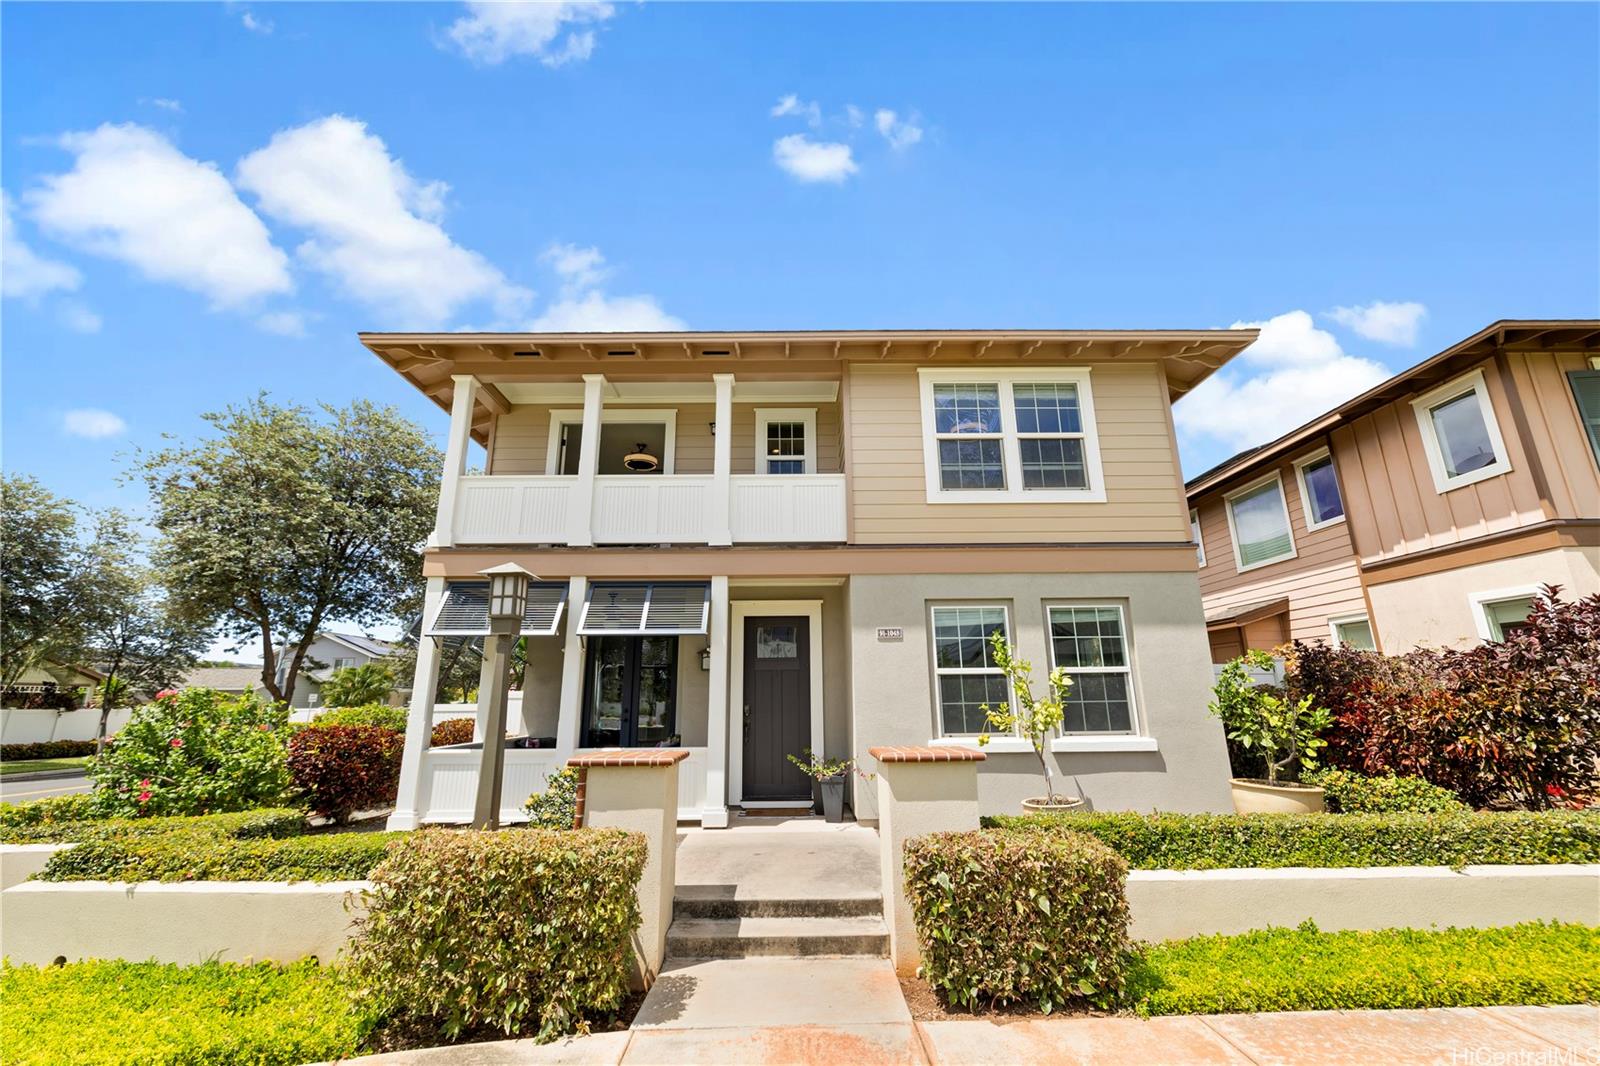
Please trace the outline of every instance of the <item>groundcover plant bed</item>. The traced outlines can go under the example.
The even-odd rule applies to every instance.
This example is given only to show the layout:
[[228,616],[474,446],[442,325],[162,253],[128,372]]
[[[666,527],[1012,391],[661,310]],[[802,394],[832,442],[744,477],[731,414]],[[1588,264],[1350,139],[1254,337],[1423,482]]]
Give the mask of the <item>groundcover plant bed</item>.
[[306,962],[284,967],[213,962],[190,967],[153,963],[93,961],[54,967],[6,966],[0,973],[0,1014],[4,1030],[4,1055],[7,1066],[125,1066],[155,1066],[204,1063],[213,1066],[293,1066],[359,1054],[370,1024],[351,1009],[340,970]]
[[1207,869],[1281,867],[1458,866],[1477,864],[1531,865],[1600,862],[1600,812],[1490,812],[1350,814],[1262,814],[1248,815],[1100,813],[991,817],[984,824],[994,828],[1040,832],[1081,832],[1095,837],[1120,854],[1132,869]]
[[1297,929],[1274,929],[1233,936],[1198,937],[1145,947],[1135,953],[1129,973],[1129,1001],[1140,1015],[1162,1015],[1346,1009],[1374,1009],[1582,1003],[1600,999],[1600,926],[1531,923],[1503,928],[1321,932],[1309,923]]
[[164,836],[179,832],[228,839],[281,838],[308,832],[305,811],[292,808],[269,808],[215,815],[142,818],[99,818],[89,795],[74,795],[20,805],[0,805],[0,843],[73,843],[120,838]]
[[268,838],[236,838],[178,829],[166,834],[119,837],[88,841],[52,855],[37,879],[45,881],[328,881],[365,879],[384,858],[389,844],[406,833],[345,833]]

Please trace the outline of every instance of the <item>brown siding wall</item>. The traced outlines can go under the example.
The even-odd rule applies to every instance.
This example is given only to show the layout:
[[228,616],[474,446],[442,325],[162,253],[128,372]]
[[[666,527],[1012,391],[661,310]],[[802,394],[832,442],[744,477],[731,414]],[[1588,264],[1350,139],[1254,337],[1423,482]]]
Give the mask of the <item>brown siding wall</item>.
[[1509,352],[1506,362],[1525,415],[1531,446],[1540,458],[1556,518],[1600,518],[1600,471],[1586,435],[1566,373],[1587,369],[1587,352],[1559,352],[1546,355]]
[[926,490],[919,381],[915,366],[852,364],[844,384],[849,393],[847,443],[851,453],[851,484],[854,538],[857,543],[970,543],[1187,541],[1187,508],[1178,486],[1177,459],[1168,434],[1166,384],[1154,363],[1095,364],[1091,382],[1107,496],[1104,504],[928,504]]

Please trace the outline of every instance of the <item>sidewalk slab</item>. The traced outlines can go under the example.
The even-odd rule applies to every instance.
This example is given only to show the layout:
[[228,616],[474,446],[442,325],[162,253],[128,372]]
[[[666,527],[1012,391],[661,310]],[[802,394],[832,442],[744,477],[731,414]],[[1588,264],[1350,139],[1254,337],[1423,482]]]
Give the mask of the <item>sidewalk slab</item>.
[[1214,1064],[1234,1066],[1251,1062],[1197,1018],[1184,1017],[1144,1019],[1121,1017],[1079,1017],[1017,1021],[1004,1023],[986,1020],[927,1021],[918,1023],[930,1061],[935,1066],[1027,1063],[1031,1066],[1146,1066],[1153,1063]]
[[1552,1043],[1581,1062],[1600,1063],[1600,1006],[1586,1005],[1554,1005],[1550,1006],[1500,1006],[1479,1008],[1481,1012],[1502,1023],[1507,1023]]
[[884,1024],[910,1025],[911,1018],[890,961],[877,958],[813,958],[755,957],[711,960],[678,960],[669,962],[655,981],[632,1024],[635,1032],[657,1029],[761,1029],[774,1027],[826,1025],[832,1027]]
[[352,1066],[357,1063],[367,1066],[618,1066],[629,1043],[632,1033],[622,1031],[565,1038],[545,1045],[526,1039],[460,1044],[368,1056],[344,1061]]
[[1315,1011],[1288,1013],[1219,1015],[1203,1018],[1206,1024],[1260,1066],[1291,1064],[1298,1066],[1334,1066],[1357,1062],[1381,1062],[1389,1066],[1420,1064],[1456,1066],[1477,1061],[1516,1062],[1552,1062],[1559,1050],[1554,1043],[1502,1022],[1472,1007],[1419,1010],[1349,1011]]
[[636,1031],[622,1061],[625,1066],[680,1066],[687,1063],[740,1066],[922,1066],[925,1062],[913,1026],[909,1022],[835,1026],[801,1025],[754,1028],[653,1029]]

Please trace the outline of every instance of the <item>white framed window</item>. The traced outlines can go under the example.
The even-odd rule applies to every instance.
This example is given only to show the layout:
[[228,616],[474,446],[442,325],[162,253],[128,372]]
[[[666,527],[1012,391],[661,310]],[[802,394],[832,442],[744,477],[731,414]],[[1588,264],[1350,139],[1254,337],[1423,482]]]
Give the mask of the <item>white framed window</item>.
[[1130,648],[1122,605],[1100,603],[1048,605],[1047,614],[1051,666],[1065,668],[1073,682],[1064,709],[1063,734],[1112,735],[1132,735],[1138,733]]
[[357,663],[356,659],[352,657],[338,657],[333,660],[331,669],[334,671],[355,667]]
[[1524,624],[1542,590],[1533,585],[1474,593],[1469,597],[1475,624],[1481,638],[1486,641],[1498,642],[1504,640],[1506,635]]
[[[991,640],[997,630],[1004,639],[1010,640],[1008,609],[1001,604],[943,604],[930,606],[932,653],[937,736],[970,740],[990,730],[983,705],[1008,706],[1012,697],[1005,676],[995,662]],[[1006,750],[991,743],[995,750]]]
[[1297,556],[1280,474],[1275,472],[1225,496],[1225,505],[1238,571],[1243,572]]
[[1203,568],[1206,564],[1205,548],[1197,509],[1190,509],[1189,518],[1191,529],[1191,535],[1196,545],[1198,566]]
[[1314,531],[1345,521],[1345,515],[1336,472],[1331,454],[1327,448],[1322,448],[1294,462],[1296,475],[1308,531]]
[[927,497],[930,503],[1104,502],[1105,494],[1095,422],[1089,367],[951,370],[923,368],[919,370]]
[[816,408],[777,409],[773,408],[758,408],[755,412],[755,473],[760,474],[811,474],[816,472]]
[[[602,407],[599,462],[596,470],[600,475],[626,473],[621,464],[622,457],[636,449],[642,436],[647,451],[659,447],[659,474],[671,475],[674,471],[677,410],[673,409],[623,409]],[[545,473],[552,474],[576,474],[583,425],[583,411],[579,409],[551,409]]]
[[1370,621],[1366,615],[1349,615],[1329,619],[1331,642],[1334,647],[1349,647],[1365,651],[1377,651],[1376,641]]
[[1475,370],[1414,399],[1412,403],[1437,492],[1441,494],[1510,471],[1511,465],[1495,416],[1482,371]]

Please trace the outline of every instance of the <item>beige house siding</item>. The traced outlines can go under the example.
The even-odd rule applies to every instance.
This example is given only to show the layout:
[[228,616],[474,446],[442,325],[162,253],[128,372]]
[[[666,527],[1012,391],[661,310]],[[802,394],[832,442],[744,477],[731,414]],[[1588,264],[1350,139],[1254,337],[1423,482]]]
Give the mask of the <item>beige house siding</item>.
[[1187,541],[1187,509],[1177,485],[1177,458],[1168,435],[1166,385],[1155,363],[1094,363],[1091,383],[1107,497],[1105,503],[975,504],[930,504],[927,500],[919,377],[914,365],[851,364],[845,383],[849,414],[846,443],[851,455],[851,488],[854,540],[858,543],[1007,543],[1051,541]]

